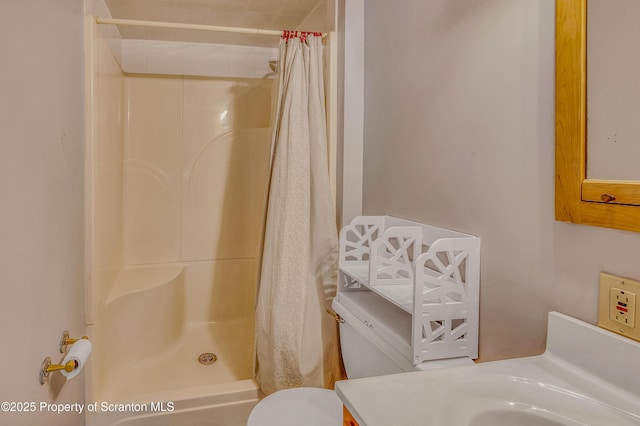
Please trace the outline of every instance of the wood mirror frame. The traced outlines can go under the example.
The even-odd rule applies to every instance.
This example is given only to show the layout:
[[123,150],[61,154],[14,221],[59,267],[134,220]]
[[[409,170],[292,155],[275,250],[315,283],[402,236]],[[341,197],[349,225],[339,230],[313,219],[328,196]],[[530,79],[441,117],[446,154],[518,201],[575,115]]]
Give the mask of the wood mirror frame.
[[586,36],[587,0],[556,0],[556,82],[555,177],[555,216],[558,221],[628,230],[640,232],[640,181],[631,181],[587,179],[586,160],[586,72]]

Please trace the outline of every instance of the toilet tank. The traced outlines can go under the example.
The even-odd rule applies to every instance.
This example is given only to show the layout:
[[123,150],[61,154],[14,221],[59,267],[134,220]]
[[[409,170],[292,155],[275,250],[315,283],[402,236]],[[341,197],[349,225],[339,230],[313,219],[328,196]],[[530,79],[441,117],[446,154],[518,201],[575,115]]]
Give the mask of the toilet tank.
[[342,304],[338,296],[333,302],[332,306],[334,310],[341,318],[340,327],[340,340],[342,357],[348,378],[351,379],[400,373],[414,370],[414,366],[388,343],[369,329],[372,324],[366,325],[350,311],[348,303]]

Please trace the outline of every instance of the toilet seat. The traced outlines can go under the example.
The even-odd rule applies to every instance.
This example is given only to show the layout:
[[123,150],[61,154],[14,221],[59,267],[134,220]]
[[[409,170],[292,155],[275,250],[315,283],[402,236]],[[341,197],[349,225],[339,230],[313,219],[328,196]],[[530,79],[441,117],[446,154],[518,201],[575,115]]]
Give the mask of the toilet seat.
[[259,402],[251,412],[246,426],[298,426],[302,425],[309,426],[323,426],[342,425],[342,402],[333,390],[304,387],[279,391],[270,395]]

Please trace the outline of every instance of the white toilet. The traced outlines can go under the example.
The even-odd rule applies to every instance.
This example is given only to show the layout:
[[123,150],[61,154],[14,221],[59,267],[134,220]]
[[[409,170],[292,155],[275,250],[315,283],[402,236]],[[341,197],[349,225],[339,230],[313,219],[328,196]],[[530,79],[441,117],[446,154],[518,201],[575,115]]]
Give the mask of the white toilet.
[[[372,330],[376,329],[375,316],[365,324],[344,306],[349,301],[338,297],[332,302],[332,307],[340,317],[340,337],[342,356],[347,375],[350,379],[414,371],[425,370],[473,364],[471,358],[465,357],[426,361],[416,366],[393,347],[388,341]],[[268,396],[258,403],[249,416],[247,426],[320,426],[343,425],[342,403],[333,390],[314,388],[295,388],[277,392]],[[402,323],[403,319],[398,318],[396,330],[386,330],[385,336],[391,336],[395,333],[401,334],[409,331],[410,327]],[[385,311],[385,302],[376,309],[377,315],[384,316],[392,313]],[[387,315],[384,322],[389,323]]]

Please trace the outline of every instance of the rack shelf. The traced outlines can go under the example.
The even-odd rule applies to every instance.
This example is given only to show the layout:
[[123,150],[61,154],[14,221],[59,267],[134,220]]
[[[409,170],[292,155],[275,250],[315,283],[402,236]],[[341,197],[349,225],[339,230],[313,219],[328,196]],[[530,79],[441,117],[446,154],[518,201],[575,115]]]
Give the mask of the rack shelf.
[[[389,341],[403,334],[405,343],[396,345],[414,365],[432,359],[463,357],[477,358],[479,286],[479,273],[480,239],[471,235],[388,216],[359,216],[342,229],[340,235],[340,283],[338,291],[338,299],[351,305],[359,318],[366,316],[367,309],[381,309],[377,300],[381,299],[393,305],[397,313],[376,319],[379,325],[376,329]],[[348,295],[354,292],[371,292],[371,296]],[[405,333],[397,333],[398,327],[411,328]],[[389,321],[402,323],[405,325],[390,324]]]

